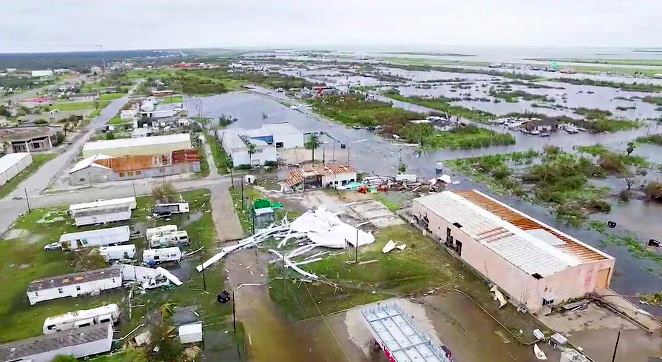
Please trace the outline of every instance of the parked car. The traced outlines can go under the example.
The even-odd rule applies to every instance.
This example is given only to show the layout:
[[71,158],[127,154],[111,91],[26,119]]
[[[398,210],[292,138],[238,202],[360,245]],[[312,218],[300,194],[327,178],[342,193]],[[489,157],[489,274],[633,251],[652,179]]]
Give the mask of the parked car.
[[44,246],[44,250],[57,250],[61,249],[61,244],[58,242],[52,242],[54,243],[50,243]]
[[550,137],[550,133],[546,132],[541,132],[540,135],[542,137]]

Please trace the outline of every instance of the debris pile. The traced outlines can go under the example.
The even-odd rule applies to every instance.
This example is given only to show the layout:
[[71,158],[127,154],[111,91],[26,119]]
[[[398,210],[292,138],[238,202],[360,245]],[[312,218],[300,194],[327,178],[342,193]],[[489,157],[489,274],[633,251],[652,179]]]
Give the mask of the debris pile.
[[393,177],[379,176],[372,176],[364,178],[361,182],[353,182],[337,188],[341,190],[355,190],[361,193],[372,193],[394,191],[429,192],[440,192],[445,190],[446,186],[452,182],[450,176],[445,174],[440,177],[431,179],[427,181],[418,179],[417,175],[409,174],[399,174]]

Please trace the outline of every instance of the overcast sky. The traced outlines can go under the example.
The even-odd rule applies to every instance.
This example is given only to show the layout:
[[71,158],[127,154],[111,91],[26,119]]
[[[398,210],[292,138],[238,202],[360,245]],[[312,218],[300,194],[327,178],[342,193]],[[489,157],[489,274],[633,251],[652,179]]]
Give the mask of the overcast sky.
[[304,0],[0,0],[0,52],[41,52],[79,50],[96,50],[94,44],[102,44],[105,49],[183,48],[206,47],[417,47],[431,49],[436,46],[451,45],[602,47],[662,47],[662,0]]

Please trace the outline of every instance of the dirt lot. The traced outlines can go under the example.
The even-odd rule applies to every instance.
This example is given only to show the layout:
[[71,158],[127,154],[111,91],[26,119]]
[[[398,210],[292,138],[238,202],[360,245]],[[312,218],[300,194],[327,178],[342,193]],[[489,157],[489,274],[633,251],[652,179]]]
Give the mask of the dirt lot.
[[582,347],[589,356],[596,362],[610,362],[612,357],[616,339],[620,330],[621,334],[616,357],[616,361],[640,362],[647,362],[649,357],[659,356],[662,339],[658,333],[652,334],[641,329],[631,322],[609,311],[594,304],[589,304],[587,308],[543,317],[540,319],[546,324],[568,338],[572,344]]

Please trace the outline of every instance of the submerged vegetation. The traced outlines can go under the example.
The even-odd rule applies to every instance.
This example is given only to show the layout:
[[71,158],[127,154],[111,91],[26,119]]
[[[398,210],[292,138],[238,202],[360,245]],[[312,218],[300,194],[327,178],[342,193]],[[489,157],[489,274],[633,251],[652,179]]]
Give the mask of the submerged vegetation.
[[509,103],[517,103],[519,98],[529,101],[537,100],[538,101],[548,102],[552,99],[544,95],[540,95],[526,92],[521,90],[509,91],[504,91],[491,89],[489,93],[493,97],[502,99]]
[[655,144],[661,146],[662,146],[662,134],[650,134],[652,135],[644,136],[640,137],[636,139],[636,142],[643,143],[648,143]]
[[450,104],[454,100],[446,97],[439,97],[431,98],[416,96],[402,96],[395,90],[389,90],[383,95],[393,99],[418,105],[438,110],[452,116],[455,116],[472,120],[479,122],[486,123],[490,120],[497,118],[493,113]]
[[364,95],[353,93],[344,95],[330,95],[316,98],[309,101],[316,111],[343,124],[351,126],[378,127],[383,135],[397,138],[410,143],[415,143],[426,149],[449,148],[475,148],[493,145],[503,145],[514,144],[515,140],[512,136],[473,126],[467,126],[459,124],[447,131],[441,131],[437,129],[430,123],[411,123],[410,121],[423,119],[428,115],[397,108],[386,102],[367,99]]

